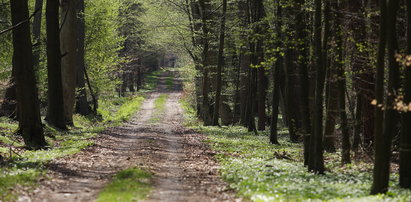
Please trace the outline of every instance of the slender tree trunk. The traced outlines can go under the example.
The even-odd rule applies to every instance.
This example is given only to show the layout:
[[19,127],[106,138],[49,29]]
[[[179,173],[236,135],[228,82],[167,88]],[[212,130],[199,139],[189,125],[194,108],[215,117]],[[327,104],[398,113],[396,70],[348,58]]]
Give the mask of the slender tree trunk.
[[308,61],[309,57],[308,52],[309,43],[307,29],[308,29],[306,21],[308,17],[307,12],[304,12],[302,8],[305,4],[305,0],[296,0],[296,10],[298,11],[295,18],[296,24],[296,33],[298,42],[297,46],[298,56],[298,66],[300,77],[301,94],[300,103],[301,104],[300,108],[301,114],[302,128],[301,132],[303,136],[304,152],[304,165],[308,165],[308,150],[310,138],[311,128],[310,109],[309,98],[310,84],[308,76]]
[[323,133],[323,95],[324,89],[325,71],[325,67],[323,63],[322,45],[321,26],[322,17],[321,16],[322,0],[315,0],[314,3],[315,7],[314,36],[314,43],[316,63],[316,81],[315,96],[314,117],[314,121],[313,130],[310,141],[310,148],[308,166],[308,170],[320,174],[324,174],[323,144],[322,140],[323,138],[322,131]]
[[[401,187],[411,189],[411,111],[406,111],[402,118],[402,128],[400,148],[400,170],[399,172],[400,176],[399,183]],[[405,70],[404,101],[406,104],[411,103],[411,66],[407,66]],[[406,4],[407,6],[407,56],[411,55],[411,1],[408,0]]]
[[199,3],[201,11],[202,31],[202,40],[203,50],[202,55],[203,59],[202,63],[203,67],[203,71],[202,92],[202,118],[205,126],[206,125],[211,125],[212,121],[211,111],[210,108],[209,93],[210,89],[209,62],[210,58],[209,41],[210,40],[209,33],[208,25],[209,11],[209,0],[200,0]]
[[[337,76],[335,71],[333,68],[335,67],[330,67],[329,71],[328,80],[328,89],[327,87],[328,92],[326,98],[327,102],[326,109],[326,117],[324,133],[324,150],[331,153],[336,152],[335,141],[335,129],[336,119],[338,114],[339,108],[338,104],[339,86]],[[345,93],[345,88],[344,91]]]
[[60,129],[67,129],[65,119],[62,82],[61,63],[60,41],[59,12],[59,2],[54,0],[47,0],[46,8],[47,32],[47,54],[48,86],[48,106],[46,120],[48,123]]
[[386,192],[388,184],[388,177],[385,173],[385,176],[381,176],[381,168],[380,163],[384,164],[381,155],[385,155],[384,147],[386,139],[383,134],[383,112],[382,107],[384,95],[384,67],[385,63],[386,43],[386,33],[387,29],[386,14],[387,16],[386,0],[380,0],[380,32],[379,43],[377,59],[376,74],[376,86],[375,91],[376,99],[374,132],[375,144],[375,156],[379,158],[375,158],[373,177],[374,179],[371,192],[373,194]]
[[338,94],[339,99],[340,119],[341,119],[342,139],[342,164],[346,164],[351,163],[350,151],[351,151],[350,137],[346,111],[345,105],[346,101],[345,97],[346,81],[344,68],[341,64],[339,74],[340,79],[338,89],[339,87],[339,96]]
[[362,119],[362,96],[361,94],[357,94],[356,97],[356,107],[355,117],[354,127],[353,142],[352,147],[354,151],[358,151],[359,146],[361,142],[362,122],[361,117]]
[[[278,132],[277,128],[278,120],[279,109],[280,93],[280,79],[283,78],[281,74],[282,69],[283,59],[282,55],[279,51],[276,55],[277,56],[277,60],[273,66],[274,67],[273,76],[273,80],[274,88],[273,86],[272,105],[272,113],[270,131],[270,143],[273,144],[279,144],[278,139]],[[277,3],[277,10],[276,21],[277,28],[276,26],[278,40],[277,43],[277,48],[281,48],[282,46],[282,30],[281,32],[282,24],[282,5],[279,3]]]
[[346,80],[344,64],[343,48],[342,22],[343,18],[341,12],[339,12],[340,8],[340,4],[338,0],[334,0],[333,4],[334,10],[338,12],[334,15],[335,23],[335,29],[336,37],[335,35],[336,43],[336,63],[335,61],[338,77],[338,95],[335,96],[339,98],[338,102],[339,108],[339,113],[341,122],[342,138],[342,165],[346,164],[351,163],[351,159],[350,154],[351,149],[349,129],[346,110]]
[[335,143],[335,119],[338,112],[338,82],[336,76],[336,71],[332,67],[328,56],[329,44],[328,45],[331,29],[330,23],[331,15],[331,5],[330,1],[325,1],[324,15],[324,35],[323,42],[322,46],[323,46],[322,50],[323,54],[323,64],[327,69],[328,73],[327,78],[327,82],[326,95],[326,116],[324,136],[324,149],[328,152],[336,152]]
[[40,57],[40,46],[41,42],[40,40],[41,28],[42,10],[43,4],[43,0],[36,0],[35,3],[35,11],[37,11],[37,13],[35,14],[32,26],[32,30],[33,40],[35,43],[34,49],[33,52],[33,66],[35,70],[36,71],[37,71],[39,67]]
[[78,29],[77,36],[77,58],[76,81],[76,86],[77,90],[76,99],[76,112],[84,116],[90,114],[90,108],[87,101],[87,95],[85,83],[85,77],[84,72],[86,67],[85,66],[85,21],[84,17],[85,8],[84,1],[80,0],[76,4],[77,22],[77,31]]
[[[32,61],[33,57],[32,50],[32,46],[30,34],[30,27],[28,22],[26,22],[12,30],[13,42],[13,64],[15,72],[16,92],[19,114],[19,130],[23,137],[25,143],[28,148],[35,149],[43,148],[47,144],[44,137],[42,124],[40,116],[40,110],[35,75]],[[15,25],[29,18],[28,3],[27,1],[14,0],[10,0],[11,10],[12,24]]]
[[[373,177],[373,182],[371,190],[371,194],[385,193],[388,189],[389,173],[389,161],[390,155],[389,156],[391,141],[390,135],[386,136],[386,132],[387,130],[385,126],[384,115],[381,107],[379,107],[383,104],[384,90],[384,69],[385,49],[387,42],[392,42],[392,40],[388,39],[388,28],[389,20],[385,19],[391,15],[388,13],[386,0],[380,0],[380,37],[378,54],[377,59],[377,68],[376,91],[376,101],[377,103],[375,119],[376,120],[375,125],[375,157]],[[391,83],[390,87],[393,87]]]
[[[258,101],[257,105],[258,111],[258,125],[257,129],[260,131],[264,131],[266,126],[266,108],[267,86],[267,82],[268,84],[267,78],[265,74],[265,70],[263,66],[260,66],[257,71],[258,77],[258,81],[257,85],[258,89],[258,98],[257,96]],[[255,22],[260,24],[256,28],[256,33],[260,35],[258,38],[256,45],[255,56],[257,59],[257,65],[260,65],[264,60],[264,54],[263,45],[264,39],[260,36],[265,34],[266,27],[265,23],[262,23],[263,18],[265,17],[265,13],[264,9],[263,0],[257,0],[255,3],[256,11]]]
[[219,46],[218,58],[217,71],[217,81],[215,101],[213,117],[213,125],[219,125],[219,114],[221,102],[222,77],[222,70],[224,63],[224,52],[225,32],[225,24],[226,18],[227,4],[227,0],[223,0],[222,5],[223,3],[223,8],[221,25],[220,29]]

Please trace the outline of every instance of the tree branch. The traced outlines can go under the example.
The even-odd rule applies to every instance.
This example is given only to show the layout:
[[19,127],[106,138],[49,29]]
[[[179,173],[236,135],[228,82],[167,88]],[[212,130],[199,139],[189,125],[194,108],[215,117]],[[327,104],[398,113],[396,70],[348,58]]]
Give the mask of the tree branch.
[[36,13],[40,11],[40,8],[39,8],[35,10],[32,15],[28,16],[30,17],[26,19],[8,28],[4,30],[0,31],[0,35],[1,35],[10,31],[16,28],[25,23],[29,22],[30,19],[36,15]]

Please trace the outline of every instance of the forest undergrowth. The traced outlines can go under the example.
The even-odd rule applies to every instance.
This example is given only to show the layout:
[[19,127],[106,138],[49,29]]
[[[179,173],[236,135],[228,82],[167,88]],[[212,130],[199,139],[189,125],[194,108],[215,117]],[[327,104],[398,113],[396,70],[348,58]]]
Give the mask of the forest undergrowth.
[[411,201],[411,191],[401,188],[397,185],[398,173],[392,175],[390,181],[390,191],[385,194],[369,196],[369,189],[372,182],[372,162],[358,162],[341,166],[341,153],[325,153],[325,159],[328,171],[323,175],[317,175],[313,173],[307,172],[303,164],[303,148],[302,143],[290,143],[287,129],[279,130],[279,139],[280,145],[273,145],[269,143],[269,131],[262,132],[257,135],[240,126],[225,126],[221,127],[209,126],[203,126],[196,118],[194,109],[184,99],[180,100],[185,112],[185,119],[186,125],[208,136],[206,143],[217,152],[216,157],[221,166],[220,173],[225,181],[229,183],[231,188],[238,192],[240,196],[256,201],[399,201],[406,202]]

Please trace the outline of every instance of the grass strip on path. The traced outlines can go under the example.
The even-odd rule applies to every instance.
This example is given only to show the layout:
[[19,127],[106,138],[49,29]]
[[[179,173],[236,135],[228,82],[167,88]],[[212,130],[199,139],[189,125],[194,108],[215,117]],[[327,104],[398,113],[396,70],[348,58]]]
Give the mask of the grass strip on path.
[[152,188],[150,182],[151,177],[152,177],[151,173],[145,171],[138,168],[133,168],[124,170],[117,173],[113,178],[110,184],[105,187],[99,194],[98,199],[97,197],[97,202],[115,202],[120,201],[124,202],[135,201],[141,200],[147,197],[149,193]]
[[183,102],[182,106],[185,110],[186,118],[195,125],[191,126],[209,137],[206,141],[217,154],[216,157],[222,167],[220,171],[223,179],[229,183],[231,188],[235,189],[240,195],[253,201],[394,201],[407,202],[411,201],[411,191],[399,188],[397,184],[398,180],[398,174],[392,174],[389,193],[381,195],[369,196],[370,188],[372,181],[372,163],[357,162],[344,166],[340,165],[341,153],[331,154],[325,153],[327,171],[325,175],[316,175],[307,171],[303,164],[303,158],[302,143],[290,143],[287,130],[279,130],[279,140],[282,145],[275,145],[269,144],[268,131],[257,136],[248,132],[246,128],[237,126],[223,127],[207,127],[199,126],[197,122],[192,120],[195,116],[194,112],[188,104]]
[[152,116],[150,120],[151,123],[157,123],[161,120],[166,108],[165,104],[166,104],[168,98],[168,94],[162,94],[158,96],[154,102],[154,111]]

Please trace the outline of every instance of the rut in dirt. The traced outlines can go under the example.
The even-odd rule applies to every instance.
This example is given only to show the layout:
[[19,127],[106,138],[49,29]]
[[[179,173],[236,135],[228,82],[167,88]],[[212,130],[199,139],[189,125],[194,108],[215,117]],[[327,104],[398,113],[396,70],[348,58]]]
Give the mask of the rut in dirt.
[[[110,128],[96,138],[94,145],[75,155],[55,160],[48,165],[49,171],[46,179],[40,180],[40,186],[32,192],[21,196],[18,201],[93,201],[97,198],[98,194],[110,180],[113,175],[118,171],[133,167],[143,168],[153,173],[153,190],[145,201],[240,201],[221,179],[218,173],[218,165],[213,157],[214,154],[203,141],[206,137],[183,126],[183,113],[179,103],[181,95],[181,85],[178,79],[174,78],[174,87],[167,86],[165,80],[170,76],[175,77],[175,73],[165,72],[160,77],[158,86],[156,91],[150,94],[143,104],[140,110],[133,119],[120,127]],[[162,94],[166,94],[168,98],[165,104],[165,110],[160,114],[155,113],[154,101]]]

